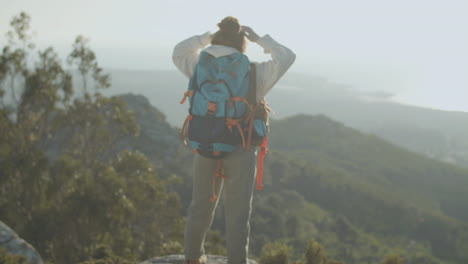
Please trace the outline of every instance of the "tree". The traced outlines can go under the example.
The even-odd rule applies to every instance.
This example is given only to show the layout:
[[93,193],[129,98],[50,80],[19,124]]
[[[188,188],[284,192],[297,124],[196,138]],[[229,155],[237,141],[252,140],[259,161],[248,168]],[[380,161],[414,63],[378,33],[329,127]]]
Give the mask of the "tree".
[[388,254],[385,258],[383,262],[383,264],[403,264],[403,260],[402,257],[397,254]]
[[71,87],[71,77],[63,70],[56,54],[51,48],[39,53],[36,65],[28,66],[28,58],[34,48],[29,31],[31,18],[24,12],[12,19],[11,25],[14,29],[8,32],[9,45],[3,48],[0,58],[0,93],[1,97],[0,110],[0,127],[1,131],[0,146],[0,164],[2,172],[0,179],[0,212],[6,222],[13,223],[20,229],[25,223],[29,221],[43,202],[42,197],[48,163],[46,157],[40,149],[41,139],[47,138],[51,133],[50,116],[59,101],[66,102],[69,96]]
[[323,247],[317,242],[313,240],[311,240],[307,245],[305,251],[305,263],[308,264],[324,264],[325,262],[325,253]]
[[313,240],[311,240],[307,245],[305,251],[305,264],[342,264],[342,263],[333,259],[330,259],[325,256],[325,252],[322,245],[321,245],[317,242]]
[[[28,34],[31,19],[27,14],[22,13],[11,20],[13,29],[9,34],[10,40],[0,57],[0,166],[0,214],[5,222],[11,226],[24,238],[34,245],[46,261],[57,263],[76,263],[95,260],[100,263],[125,263],[120,257],[133,261],[179,248],[182,237],[182,219],[179,214],[180,203],[177,195],[166,190],[166,182],[159,178],[155,168],[142,153],[126,150],[118,154],[115,148],[120,138],[128,135],[137,136],[139,129],[132,112],[128,111],[124,102],[115,97],[106,98],[97,91],[110,86],[110,76],[99,67],[94,52],[90,49],[88,40],[80,36],[76,39],[68,61],[70,66],[76,68],[82,81],[81,94],[73,84],[74,75],[64,68],[57,54],[50,48],[39,51],[36,58],[30,52],[34,47]],[[91,260],[87,257],[100,248],[107,248],[119,256]],[[35,65],[27,65],[30,60]]]
[[267,244],[263,246],[261,256],[259,262],[261,264],[287,264],[289,261],[290,254],[290,250],[288,246],[285,244],[277,242],[273,242],[275,243],[267,243]]
[[77,36],[73,45],[73,50],[70,54],[68,58],[68,63],[72,65],[76,65],[78,67],[78,71],[81,76],[83,87],[83,91],[85,95],[88,94],[89,82],[89,77],[92,77],[92,81],[94,82],[94,87],[96,92],[98,91],[96,90],[110,87],[110,76],[107,74],[103,74],[103,69],[99,67],[95,53],[89,48],[89,39],[85,38],[86,37],[79,35],[81,36]]

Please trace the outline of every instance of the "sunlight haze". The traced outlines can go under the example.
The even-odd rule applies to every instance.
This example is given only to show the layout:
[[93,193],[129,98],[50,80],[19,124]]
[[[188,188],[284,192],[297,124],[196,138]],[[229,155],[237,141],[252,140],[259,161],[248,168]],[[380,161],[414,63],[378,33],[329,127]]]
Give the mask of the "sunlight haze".
[[[172,47],[185,38],[208,31],[215,32],[217,23],[227,15],[235,16],[244,24],[252,27],[260,35],[269,34],[275,39],[293,50],[298,58],[290,71],[324,77],[334,82],[350,85],[354,90],[371,91],[384,91],[394,95],[393,100],[404,103],[440,109],[468,112],[468,1],[449,0],[445,1],[404,0],[384,1],[359,0],[355,1],[250,1],[240,0],[235,2],[166,0],[146,1],[89,1],[52,0],[36,1],[17,0],[13,1],[1,0],[0,32],[3,36],[9,29],[9,20],[23,10],[32,16],[32,26],[36,34],[35,40],[41,48],[51,45],[64,57],[71,49],[71,44],[76,36],[81,34],[91,39],[91,46],[96,52],[102,66],[115,69],[150,70],[175,70],[171,60]],[[268,58],[257,45],[249,43],[247,53],[252,60],[263,60]],[[0,44],[4,44],[5,37],[1,37]]]

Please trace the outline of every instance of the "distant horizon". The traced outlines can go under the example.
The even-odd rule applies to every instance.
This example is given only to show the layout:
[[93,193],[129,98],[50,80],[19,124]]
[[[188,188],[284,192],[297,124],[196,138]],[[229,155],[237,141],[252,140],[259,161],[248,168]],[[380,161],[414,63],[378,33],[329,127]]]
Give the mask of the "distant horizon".
[[[41,1],[18,0],[5,2],[0,11],[0,36],[10,30],[9,21],[23,10],[31,16],[35,41],[41,49],[51,45],[65,59],[64,55],[70,52],[72,43],[78,34],[89,38],[91,47],[96,53],[101,66],[108,68],[139,70],[168,70],[175,69],[171,61],[172,47],[180,41],[193,35],[216,31],[216,23],[228,14],[238,17],[241,23],[252,27],[262,36],[269,33],[275,40],[295,51],[297,58],[290,71],[310,75],[322,76],[332,81],[353,86],[355,90],[370,91],[386,91],[394,95],[399,102],[436,109],[468,112],[468,35],[465,30],[468,26],[468,1],[458,0],[437,1],[429,0],[378,2],[370,0],[313,2],[290,0],[287,5],[276,6],[265,0],[254,1],[240,0],[227,11],[222,10],[214,15],[202,15],[205,9],[215,3],[210,0],[200,0],[196,2],[177,0],[137,0],[132,2],[104,0],[99,1],[83,0],[45,0]],[[258,45],[248,43],[247,55],[255,61],[261,61],[269,58]]]
[[[171,68],[163,69],[131,69],[117,68],[103,67],[104,71],[107,71],[107,73],[111,74],[111,85],[112,83],[112,72],[118,71],[129,72],[143,72],[147,73],[156,72],[171,72],[179,75],[182,79],[186,77],[176,69],[169,69]],[[394,95],[390,93],[391,94],[388,99],[381,99],[383,102],[400,104],[406,106],[433,110],[468,114],[468,110],[455,110],[436,108],[432,106],[428,105],[419,105],[409,102],[397,101],[393,99]],[[372,96],[372,93],[388,93],[388,91],[382,90],[367,91],[361,90],[349,90],[353,92],[360,93],[364,96],[368,95],[369,96],[377,99],[381,97],[376,96]],[[333,83],[333,80],[325,78],[324,76],[316,75],[294,71],[287,74],[293,74],[302,75],[306,77],[315,78],[324,78]],[[275,88],[278,89],[284,90],[284,88],[280,88],[282,85],[282,79],[273,88],[271,92],[274,92]],[[127,93],[133,93],[130,89]],[[341,82],[336,84],[342,84]]]

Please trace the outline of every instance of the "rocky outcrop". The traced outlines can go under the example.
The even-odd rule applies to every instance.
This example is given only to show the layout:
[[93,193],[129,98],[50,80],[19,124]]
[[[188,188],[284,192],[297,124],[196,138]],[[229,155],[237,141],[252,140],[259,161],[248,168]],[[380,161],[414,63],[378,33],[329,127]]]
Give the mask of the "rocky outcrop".
[[0,247],[6,250],[9,254],[22,256],[26,257],[28,264],[42,264],[43,262],[40,256],[34,248],[28,243],[24,240],[19,237],[12,229],[2,222],[0,220]]
[[[120,126],[110,119],[108,125],[117,136],[117,140],[113,141],[112,149],[101,158],[105,159],[112,159],[120,152],[126,150],[142,152],[158,169],[172,165],[171,163],[179,156],[188,155],[185,153],[191,153],[186,151],[181,143],[177,129],[173,127],[167,122],[164,114],[151,104],[147,98],[141,95],[126,93],[128,94],[117,95],[117,97],[127,104],[127,109],[134,113],[136,122],[140,128],[138,138],[131,135],[117,135],[118,129],[114,130],[111,128]],[[51,161],[56,160],[67,148],[70,135],[73,132],[71,127],[63,127],[58,131],[56,131],[54,135],[46,140],[43,144],[43,150]],[[54,113],[50,118],[54,120]],[[106,110],[106,107],[101,108]]]
[[[185,264],[185,259],[183,255],[170,255],[168,256],[156,257],[145,261],[139,264]],[[205,264],[226,264],[227,262],[227,258],[223,256],[219,256],[209,255],[207,257],[207,263]],[[257,264],[257,262],[250,260],[249,259],[247,264]]]
[[181,150],[182,145],[179,139],[177,130],[168,123],[166,122],[164,114],[155,107],[151,105],[149,101],[146,97],[129,93],[117,96],[127,104],[128,109],[135,113],[136,121],[140,128],[140,133],[139,137],[135,138],[131,136],[126,136],[120,139],[116,144],[115,148],[117,152],[121,150],[137,150],[145,154],[157,167],[161,167],[166,163],[170,163],[178,154]]

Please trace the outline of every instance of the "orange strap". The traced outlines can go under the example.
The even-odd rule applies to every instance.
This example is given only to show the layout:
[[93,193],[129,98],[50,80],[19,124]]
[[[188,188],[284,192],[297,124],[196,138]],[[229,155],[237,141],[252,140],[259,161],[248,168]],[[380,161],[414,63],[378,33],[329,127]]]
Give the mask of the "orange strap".
[[214,115],[216,114],[217,104],[213,102],[208,102],[207,107],[207,115]]
[[264,158],[268,150],[267,148],[268,136],[266,136],[263,140],[261,145],[260,147],[260,151],[258,155],[257,161],[257,165],[256,184],[256,188],[257,190],[261,190],[263,187],[262,182],[263,168],[263,164]]
[[180,133],[180,139],[185,143],[183,144],[187,145],[187,143],[184,137],[185,137],[185,131],[187,127],[189,121],[192,120],[193,116],[189,114],[186,118],[184,122],[183,126]]
[[214,171],[212,179],[212,195],[211,202],[215,202],[217,200],[216,187],[216,178],[218,177],[224,179],[225,177],[222,173],[223,168],[222,165],[222,160],[217,160],[217,169]]
[[229,100],[231,101],[229,102],[231,107],[232,107],[232,102],[242,102],[250,109],[252,108],[250,104],[248,102],[246,98],[242,97],[231,97]]
[[244,135],[244,132],[243,132],[240,124],[238,123],[242,120],[238,119],[226,118],[226,125],[230,131],[232,131],[232,127],[235,126],[236,126],[241,136],[242,141],[242,145],[245,150],[246,147],[246,143]]
[[182,104],[186,101],[187,97],[192,97],[193,95],[193,91],[191,90],[186,92],[185,91],[184,96],[180,102],[180,104]]

